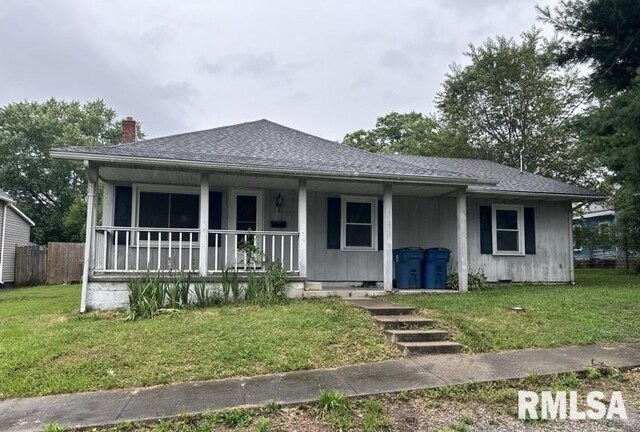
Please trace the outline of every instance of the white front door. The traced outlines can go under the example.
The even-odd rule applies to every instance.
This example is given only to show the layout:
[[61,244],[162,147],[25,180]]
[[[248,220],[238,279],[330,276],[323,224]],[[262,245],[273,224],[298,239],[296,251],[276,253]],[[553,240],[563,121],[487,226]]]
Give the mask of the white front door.
[[[230,191],[229,220],[229,229],[236,231],[263,231],[263,198],[262,191],[256,190],[233,189]],[[236,257],[238,267],[245,267],[247,263],[247,256],[242,247],[247,244],[252,244],[257,246],[256,241],[256,236],[248,234],[237,234],[237,240],[231,246],[235,248],[235,253],[231,255]]]

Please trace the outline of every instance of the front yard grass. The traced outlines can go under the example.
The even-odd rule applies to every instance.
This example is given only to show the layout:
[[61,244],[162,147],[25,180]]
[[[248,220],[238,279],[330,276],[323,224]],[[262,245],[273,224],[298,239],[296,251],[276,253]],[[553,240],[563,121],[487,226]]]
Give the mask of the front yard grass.
[[[529,285],[495,286],[482,291],[473,291],[464,295],[450,294],[395,295],[391,301],[416,306],[420,314],[436,320],[438,327],[449,330],[454,340],[463,344],[467,352],[480,352],[612,342],[631,342],[640,341],[640,275],[625,274],[613,269],[576,269],[576,286],[558,285]],[[511,305],[525,307],[526,312],[515,312],[508,310]]]
[[[337,299],[296,301],[274,306],[233,305],[204,309],[179,311],[169,315],[129,322],[123,313],[78,313],[80,287],[75,285],[26,288],[0,291],[0,399],[15,397],[140,386],[338,366],[398,357],[400,352],[384,341],[382,333],[367,314]],[[477,352],[611,342],[640,341],[640,277],[607,270],[577,270],[577,286],[503,286],[466,294],[396,295],[389,300],[417,306],[421,314],[437,320],[436,327],[450,330],[454,340],[461,342],[469,352]],[[507,306],[523,306],[527,312],[509,312]]]
[[359,362],[376,361],[400,355],[391,345],[385,343],[382,333],[376,328],[367,314],[337,299],[294,301],[281,305],[263,307],[240,305],[181,311],[151,319],[124,321],[125,313],[88,313],[83,316],[78,313],[80,286],[67,286],[48,286],[0,291],[0,398],[40,395],[159,384],[173,382],[241,376],[336,366]]

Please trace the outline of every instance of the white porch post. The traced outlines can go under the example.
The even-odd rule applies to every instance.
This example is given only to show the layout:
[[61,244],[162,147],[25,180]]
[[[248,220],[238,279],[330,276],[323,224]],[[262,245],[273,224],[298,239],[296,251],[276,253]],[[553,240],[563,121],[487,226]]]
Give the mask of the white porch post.
[[457,267],[459,290],[461,292],[466,292],[468,289],[468,259],[467,236],[467,197],[466,190],[460,190],[457,194]]
[[299,231],[298,240],[298,264],[299,276],[305,278],[307,275],[307,187],[305,178],[298,181],[298,233]]
[[199,276],[207,276],[208,272],[208,240],[209,218],[209,178],[208,174],[201,174],[200,185],[200,194],[199,229]]
[[393,203],[392,184],[385,184],[383,187],[383,235],[383,282],[385,291],[392,291],[393,287]]
[[98,178],[98,171],[96,167],[91,167],[86,160],[84,164],[88,182],[87,187],[87,193],[86,197],[87,207],[85,242],[82,283],[80,311],[82,313],[86,312],[87,293],[89,276],[93,273],[94,267],[94,244],[96,221],[96,189]]

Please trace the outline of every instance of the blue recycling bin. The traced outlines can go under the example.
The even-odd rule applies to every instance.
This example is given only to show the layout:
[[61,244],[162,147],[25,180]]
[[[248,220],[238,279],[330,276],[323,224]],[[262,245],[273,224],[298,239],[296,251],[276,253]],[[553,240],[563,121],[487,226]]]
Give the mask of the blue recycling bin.
[[422,275],[423,273],[422,285],[424,288],[431,289],[445,289],[447,280],[447,268],[450,257],[450,250],[443,248],[431,248],[426,249],[423,264]]
[[424,256],[424,249],[415,247],[413,248],[407,248],[395,249],[393,252],[394,256],[395,270],[396,288],[401,289],[416,289],[421,288],[422,278],[422,267]]

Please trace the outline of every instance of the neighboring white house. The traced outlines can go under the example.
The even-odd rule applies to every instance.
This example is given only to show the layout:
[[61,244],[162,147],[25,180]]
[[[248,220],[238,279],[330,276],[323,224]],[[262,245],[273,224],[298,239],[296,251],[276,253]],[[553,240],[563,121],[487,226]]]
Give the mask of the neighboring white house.
[[15,254],[16,246],[25,246],[30,245],[30,233],[31,227],[35,226],[34,222],[30,219],[14,205],[12,198],[3,191],[0,190],[0,287],[9,286],[13,285],[15,274]]
[[[311,290],[362,285],[388,291],[393,290],[394,267],[392,249],[407,247],[445,247],[452,251],[452,268],[460,274],[460,290],[467,290],[466,273],[482,271],[490,281],[543,282],[567,283],[573,281],[572,201],[595,201],[603,198],[591,191],[487,161],[478,160],[373,154],[263,120],[236,125],[104,147],[74,147],[52,150],[52,157],[83,161],[88,178],[87,243],[81,307],[114,308],[127,305],[127,281],[151,271],[184,270],[214,282],[230,266],[242,271],[246,262],[240,246],[250,240],[271,260],[281,261],[292,277],[292,295],[309,295]],[[97,225],[96,182],[103,181],[102,221]],[[135,123],[129,118],[123,124],[124,136],[134,139]]]

